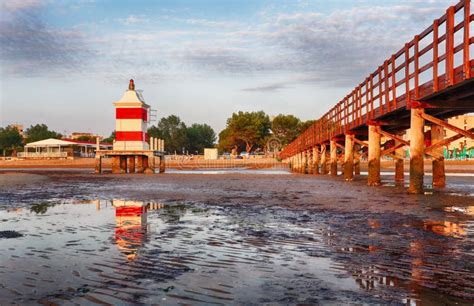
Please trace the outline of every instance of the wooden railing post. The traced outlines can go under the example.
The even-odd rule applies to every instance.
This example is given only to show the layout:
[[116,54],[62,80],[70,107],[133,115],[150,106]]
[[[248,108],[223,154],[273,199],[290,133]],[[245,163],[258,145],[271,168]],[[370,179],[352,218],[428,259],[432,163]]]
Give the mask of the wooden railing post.
[[446,28],[446,86],[450,86],[454,85],[454,19],[455,7],[451,6],[447,11]]

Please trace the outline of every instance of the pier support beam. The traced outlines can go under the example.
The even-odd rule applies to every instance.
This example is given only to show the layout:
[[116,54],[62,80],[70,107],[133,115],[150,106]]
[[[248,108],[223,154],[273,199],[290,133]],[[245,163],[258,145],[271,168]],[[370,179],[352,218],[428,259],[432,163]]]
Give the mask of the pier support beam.
[[146,161],[147,167],[146,165],[144,173],[147,174],[154,174],[155,168],[155,166],[154,155],[147,155],[149,156],[144,156],[147,162]]
[[312,160],[313,164],[313,174],[317,175],[320,173],[319,170],[319,158],[320,160],[319,153],[319,149],[316,145],[312,150],[313,158]]
[[376,186],[380,185],[381,181],[380,174],[380,162],[381,150],[380,145],[381,137],[379,133],[378,134],[379,127],[375,125],[369,125],[369,134],[368,157],[368,186]]
[[102,156],[100,155],[96,155],[95,162],[95,173],[97,174],[101,174],[102,172]]
[[308,174],[313,174],[314,170],[314,161],[313,163],[314,158],[313,151],[312,149],[308,149],[306,152],[307,156]]
[[[395,155],[400,158],[395,160],[395,182],[398,183],[403,183],[404,181],[404,161],[405,151],[403,147],[401,147],[396,150],[395,151]],[[399,141],[395,140],[395,146],[399,146],[401,144]]]
[[127,156],[122,156],[118,157],[120,158],[120,168],[119,173],[127,173]]
[[324,145],[321,145],[321,173],[325,175],[328,174],[327,165],[327,159],[326,148],[326,144],[322,144]]
[[356,144],[354,144],[354,175],[360,175],[360,145]]
[[[446,186],[445,165],[443,151],[443,147],[439,147],[431,151],[434,157],[433,158],[432,165],[433,179],[432,183],[434,187],[442,188]],[[431,127],[431,146],[444,140],[444,128],[439,125],[433,124]]]
[[144,170],[143,162],[143,158],[145,158],[141,155],[138,155],[136,158],[136,172],[139,173],[143,173],[145,169]]
[[410,133],[410,185],[408,191],[409,193],[418,194],[423,193],[424,163],[424,149],[425,145],[424,140],[424,120],[420,114],[424,113],[424,109],[419,109],[411,108]]
[[344,179],[347,181],[351,181],[353,180],[354,158],[354,148],[353,135],[347,134],[345,136],[345,145],[344,166]]
[[163,155],[164,156],[160,156],[159,161],[159,173],[165,173],[166,166],[165,161],[165,156]]
[[128,173],[135,173],[135,156],[129,156],[128,155],[127,160]]
[[308,165],[307,151],[304,151],[300,154],[302,154],[302,172],[300,173],[305,174],[307,173],[307,163]]
[[120,173],[120,156],[112,156],[112,172],[113,174],[117,174]]
[[330,172],[332,176],[337,176],[337,147],[336,142],[335,140],[331,140],[330,143]]
[[304,171],[303,154],[301,151],[300,153],[298,153],[299,158],[298,165],[298,173],[304,173]]

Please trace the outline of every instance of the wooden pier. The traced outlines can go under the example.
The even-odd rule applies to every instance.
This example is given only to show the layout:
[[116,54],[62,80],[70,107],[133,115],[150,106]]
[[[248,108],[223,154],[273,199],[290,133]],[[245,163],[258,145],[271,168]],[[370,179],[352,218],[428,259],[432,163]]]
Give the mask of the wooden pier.
[[[447,123],[446,119],[456,116],[474,112],[474,61],[471,52],[474,41],[471,31],[474,19],[470,0],[464,0],[446,10],[446,14],[435,20],[433,24],[406,44],[383,63],[361,83],[282,151],[280,157],[288,163],[294,172],[312,174],[327,174],[329,165],[331,175],[337,175],[338,163],[342,164],[345,181],[351,181],[354,175],[360,172],[359,164],[361,156],[368,158],[368,185],[375,186],[380,185],[380,160],[383,155],[389,156],[395,160],[395,182],[403,181],[403,147],[410,147],[410,185],[408,191],[415,194],[423,193],[424,161],[425,155],[431,156],[433,161],[433,187],[445,187],[444,159],[442,147],[463,137],[474,138],[474,126],[458,127]],[[453,131],[455,136],[444,138],[444,128]],[[390,142],[390,146],[382,146],[381,142],[383,138]],[[409,139],[403,139],[401,135],[408,131]]]

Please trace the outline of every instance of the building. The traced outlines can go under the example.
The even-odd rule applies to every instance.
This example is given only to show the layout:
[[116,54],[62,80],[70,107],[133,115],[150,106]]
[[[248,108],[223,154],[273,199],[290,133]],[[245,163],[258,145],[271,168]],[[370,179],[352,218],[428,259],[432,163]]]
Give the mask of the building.
[[22,124],[11,124],[10,127],[15,128],[16,128],[21,136],[24,137],[24,128]]
[[62,158],[89,157],[94,157],[98,144],[101,149],[111,149],[113,144],[107,143],[98,143],[84,141],[80,141],[69,139],[55,139],[51,138],[26,144],[23,152],[19,152],[16,157],[30,159],[34,158],[39,159]]
[[95,135],[91,133],[81,132],[73,132],[70,138],[74,140],[76,140],[82,138],[87,138],[94,139],[98,137],[100,138],[98,139],[103,139],[103,137],[98,135]]

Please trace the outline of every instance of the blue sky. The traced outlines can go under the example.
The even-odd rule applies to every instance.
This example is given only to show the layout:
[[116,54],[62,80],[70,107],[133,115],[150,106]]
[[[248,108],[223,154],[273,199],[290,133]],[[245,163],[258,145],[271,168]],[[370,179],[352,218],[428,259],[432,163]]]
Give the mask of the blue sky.
[[232,112],[262,110],[271,115],[282,113],[295,115],[305,120],[318,118],[416,34],[420,32],[456,2],[447,0],[353,1],[273,1],[195,0],[181,1],[19,0],[0,0],[0,127],[14,122],[29,126],[41,122],[62,133],[81,131],[107,135],[114,129],[114,112],[112,103],[120,98],[130,78],[134,78],[148,103],[158,111],[158,117],[176,114],[187,123],[208,123],[219,133]]

